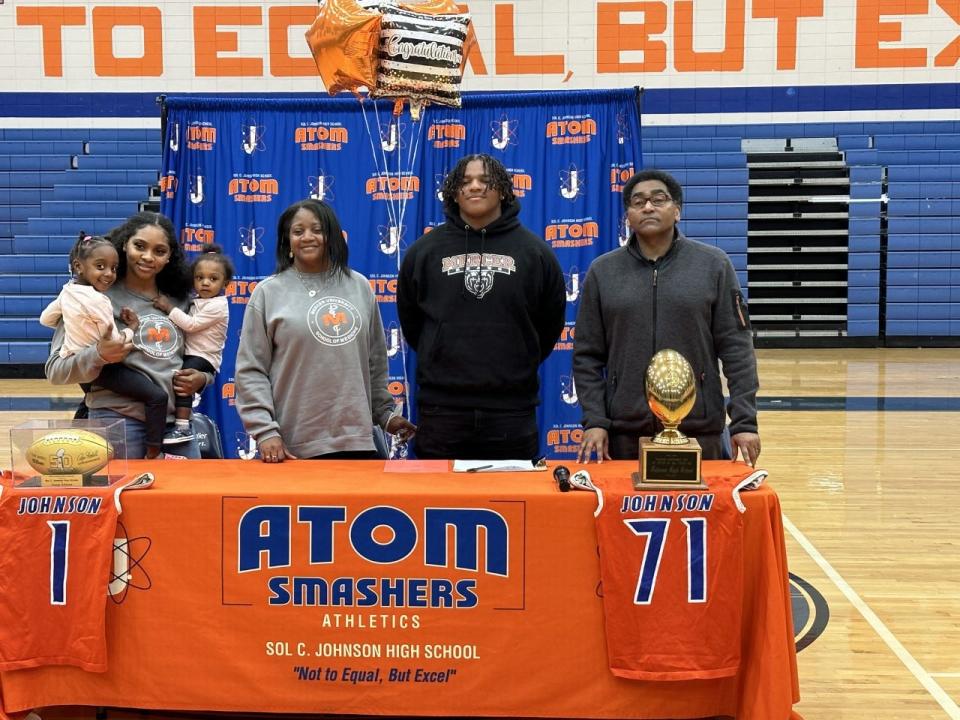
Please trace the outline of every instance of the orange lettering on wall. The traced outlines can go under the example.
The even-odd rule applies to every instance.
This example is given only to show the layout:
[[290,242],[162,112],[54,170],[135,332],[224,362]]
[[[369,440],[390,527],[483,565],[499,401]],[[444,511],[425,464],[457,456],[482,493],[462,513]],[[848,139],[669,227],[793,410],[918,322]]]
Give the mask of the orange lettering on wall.
[[[304,31],[312,24],[317,15],[316,7],[308,6],[273,6],[268,10],[269,26],[269,44],[270,74],[275,77],[306,77],[318,75],[312,56],[294,57],[289,54],[289,26],[303,26]],[[300,45],[306,47],[304,42],[301,38]]]
[[[661,40],[653,40],[651,36],[665,33],[667,25],[667,8],[664,2],[600,2],[597,6],[597,73],[661,72],[666,69],[666,43]],[[619,54],[624,51],[643,51],[643,62],[621,62]],[[625,24],[620,21],[623,12],[643,12],[643,23]]]
[[717,51],[694,51],[694,20],[693,13],[694,3],[690,0],[679,0],[674,4],[675,16],[675,58],[674,63],[677,70],[690,72],[699,71],[740,71],[744,70],[745,0],[727,0],[725,11],[724,36],[724,49]]
[[194,36],[195,72],[198,77],[233,77],[250,76],[255,77],[263,75],[263,62],[261,58],[243,57],[224,58],[219,56],[219,52],[235,52],[238,48],[238,40],[237,33],[232,31],[224,32],[218,30],[218,25],[262,25],[261,7],[218,6],[216,7],[194,7]]
[[880,48],[882,42],[899,42],[902,38],[902,28],[899,22],[885,22],[880,20],[882,16],[894,14],[913,14],[922,15],[927,13],[927,0],[858,0],[856,15],[855,54],[855,67],[862,68],[923,67],[926,63],[926,48]]
[[[956,64],[960,58],[960,36],[957,36],[952,42],[945,47],[935,56],[934,65],[938,67],[951,67]],[[937,5],[943,9],[953,20],[960,27],[960,0],[937,0]]]
[[754,0],[752,11],[754,18],[776,19],[777,32],[777,70],[796,70],[797,53],[798,21],[800,17],[823,17],[823,0]]
[[[465,62],[469,63],[473,74],[478,75],[487,75],[488,71],[480,49],[472,21],[468,27],[467,36],[464,45]],[[459,11],[465,13],[469,13],[469,7],[466,3],[457,5]]]
[[42,47],[44,75],[48,77],[63,77],[63,56],[62,27],[67,25],[80,26],[85,25],[86,21],[85,7],[36,7],[16,6],[17,25],[39,25],[42,29]]
[[[156,7],[124,6],[95,6],[92,11],[94,51],[94,70],[96,75],[103,77],[160,77],[163,72],[162,24],[161,10]],[[113,31],[116,26],[141,27],[143,32],[143,54],[139,57],[125,57],[119,58],[114,54]]]
[[495,33],[496,37],[495,64],[497,74],[563,74],[565,67],[565,59],[563,55],[538,55],[518,56],[515,52],[514,4],[495,4]]

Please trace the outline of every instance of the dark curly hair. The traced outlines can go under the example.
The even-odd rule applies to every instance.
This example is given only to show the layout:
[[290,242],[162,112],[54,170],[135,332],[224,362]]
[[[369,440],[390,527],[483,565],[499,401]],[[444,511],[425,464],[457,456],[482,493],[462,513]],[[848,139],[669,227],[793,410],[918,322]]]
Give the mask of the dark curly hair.
[[219,263],[222,268],[224,276],[224,284],[229,283],[233,278],[235,271],[234,266],[230,258],[223,253],[223,248],[218,244],[208,243],[203,245],[200,251],[201,254],[196,257],[190,266],[191,276],[195,275],[196,269],[198,264],[203,261],[207,261]]
[[448,173],[443,183],[441,191],[444,208],[448,210],[455,210],[458,206],[456,201],[463,182],[467,165],[471,162],[479,160],[483,163],[485,173],[490,179],[489,189],[498,193],[503,199],[501,205],[511,205],[515,200],[512,177],[501,162],[488,154],[471,154],[460,159],[454,169]]
[[326,250],[329,261],[329,269],[333,275],[341,274],[345,276],[350,276],[348,261],[349,253],[347,243],[339,221],[333,209],[326,203],[313,199],[305,199],[292,204],[285,209],[278,220],[276,246],[276,262],[275,273],[278,274],[294,265],[291,255],[290,231],[294,216],[302,209],[308,210],[319,220],[326,242]]
[[177,239],[175,228],[168,218],[158,213],[144,211],[131,216],[120,226],[111,230],[107,236],[117,250],[119,258],[117,277],[118,283],[125,278],[127,271],[126,242],[143,228],[149,226],[158,227],[165,235],[170,251],[169,261],[156,276],[157,286],[160,292],[181,301],[187,298],[193,285],[191,272],[182,249]]

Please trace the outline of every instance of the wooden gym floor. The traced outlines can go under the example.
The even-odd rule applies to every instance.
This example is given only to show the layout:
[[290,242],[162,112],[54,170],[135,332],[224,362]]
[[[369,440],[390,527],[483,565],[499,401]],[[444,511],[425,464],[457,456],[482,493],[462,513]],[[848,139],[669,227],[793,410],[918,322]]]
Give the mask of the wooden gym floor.
[[[796,708],[806,720],[913,720],[960,717],[960,523],[956,515],[960,501],[960,349],[760,350],[760,422],[763,450],[759,466],[770,471],[770,481],[781,496],[802,649],[798,657],[802,699]],[[10,467],[7,428],[28,419],[69,417],[80,392],[75,387],[57,388],[35,380],[0,380],[0,467]],[[43,717],[92,718],[92,713],[55,711]],[[138,718],[143,714],[111,712],[110,717]]]

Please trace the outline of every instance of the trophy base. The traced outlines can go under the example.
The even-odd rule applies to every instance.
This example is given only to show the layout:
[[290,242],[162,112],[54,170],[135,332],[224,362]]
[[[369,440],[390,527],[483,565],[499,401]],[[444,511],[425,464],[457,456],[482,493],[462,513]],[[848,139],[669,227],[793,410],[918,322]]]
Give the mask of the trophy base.
[[105,487],[121,479],[126,476],[114,476],[83,474],[66,474],[58,475],[42,474],[33,476],[21,482],[17,483],[18,487],[31,488],[69,488],[92,487]]
[[75,473],[67,474],[40,474],[40,487],[66,488],[77,487],[82,487],[84,479],[83,474]]
[[701,467],[702,451],[697,439],[690,438],[686,445],[666,445],[655,443],[648,437],[640,438],[639,465],[639,472],[632,474],[634,489],[677,489],[682,488],[703,489],[707,487],[701,477]]

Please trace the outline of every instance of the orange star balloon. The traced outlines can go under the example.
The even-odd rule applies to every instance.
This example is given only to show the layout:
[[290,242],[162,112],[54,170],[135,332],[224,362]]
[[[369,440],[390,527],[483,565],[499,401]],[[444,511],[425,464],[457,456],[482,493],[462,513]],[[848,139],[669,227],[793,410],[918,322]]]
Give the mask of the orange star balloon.
[[355,0],[325,0],[321,5],[316,19],[305,35],[321,77],[330,95],[346,89],[358,95],[361,87],[374,89],[377,79],[377,51],[380,32],[381,14],[375,11],[363,9]]

